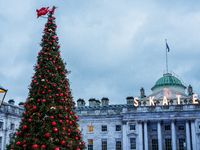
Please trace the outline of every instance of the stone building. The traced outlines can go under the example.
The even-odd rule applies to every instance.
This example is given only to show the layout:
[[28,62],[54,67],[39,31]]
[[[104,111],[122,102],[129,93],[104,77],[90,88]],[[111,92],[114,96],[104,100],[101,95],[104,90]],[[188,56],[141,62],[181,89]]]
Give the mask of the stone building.
[[109,98],[102,98],[101,102],[95,99],[89,99],[89,106],[85,106],[85,101],[82,99],[77,100],[77,105],[76,112],[79,117],[79,130],[81,130],[83,135],[83,140],[86,142],[87,150],[200,150],[200,104],[196,94],[194,94],[191,86],[188,87],[188,94],[185,94],[186,87],[180,79],[169,73],[163,75],[155,84],[152,88],[152,94],[148,96],[145,96],[145,92],[143,88],[140,89],[140,98],[126,97],[126,104],[109,105]]
[[13,101],[12,99],[7,102],[9,103],[3,102],[0,108],[0,142],[0,150],[5,150],[7,143],[8,145],[11,139],[12,141],[12,136],[16,131],[16,130],[19,126],[19,124],[21,120],[21,114],[24,112],[23,103],[19,103],[19,106],[14,105],[14,99]]

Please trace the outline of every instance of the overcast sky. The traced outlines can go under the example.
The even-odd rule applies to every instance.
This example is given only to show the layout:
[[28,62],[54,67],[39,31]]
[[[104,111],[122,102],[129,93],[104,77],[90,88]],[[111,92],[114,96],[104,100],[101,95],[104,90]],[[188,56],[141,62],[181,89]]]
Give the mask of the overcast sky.
[[37,19],[36,10],[42,7],[48,7],[57,6],[54,15],[56,17],[57,31],[61,48],[61,56],[67,64],[66,68],[72,72],[68,75],[75,102],[79,98],[83,98],[88,106],[89,98],[95,98],[100,100],[104,97],[109,97],[109,104],[125,104],[127,95],[135,97],[140,95],[140,88],[144,87],[146,96],[152,94],[151,89],[155,83],[163,74],[166,69],[166,50],[165,39],[167,39],[170,50],[168,54],[169,70],[179,75],[186,85],[192,84],[195,93],[200,94],[200,1],[179,0],[175,1],[153,0],[152,1],[130,0],[63,0],[51,2],[48,0],[38,1],[40,0],[20,0],[14,1],[12,0],[0,1],[0,85],[9,90],[4,101],[14,99],[16,104],[25,101],[28,95],[28,86],[34,73],[33,67],[36,63],[37,59],[37,55],[41,48],[39,44],[41,40],[46,19],[41,17]]

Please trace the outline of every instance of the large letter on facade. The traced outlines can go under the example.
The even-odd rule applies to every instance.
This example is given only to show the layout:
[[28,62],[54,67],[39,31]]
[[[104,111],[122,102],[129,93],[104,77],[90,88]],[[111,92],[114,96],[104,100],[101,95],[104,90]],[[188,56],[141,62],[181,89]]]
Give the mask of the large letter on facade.
[[136,96],[134,99],[135,104],[134,102],[134,106],[138,107],[138,98]]
[[176,95],[178,103],[179,106],[180,104],[180,99],[181,95]]
[[197,96],[197,94],[193,94],[193,104],[198,104],[198,101],[195,101],[198,99],[194,96]]
[[164,104],[168,105],[167,99],[165,95],[163,98],[163,105],[166,105]]
[[154,107],[155,105],[153,101],[154,97],[155,96],[151,97],[153,98],[149,97],[149,103],[150,107],[152,103]]

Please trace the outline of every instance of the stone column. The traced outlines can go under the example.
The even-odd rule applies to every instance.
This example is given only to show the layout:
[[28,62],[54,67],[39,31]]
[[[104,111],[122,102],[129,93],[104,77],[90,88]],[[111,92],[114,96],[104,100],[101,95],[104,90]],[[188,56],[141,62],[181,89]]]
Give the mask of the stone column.
[[195,119],[191,119],[191,125],[192,139],[192,144],[193,150],[196,150],[197,149],[196,142],[196,136],[195,123]]
[[[138,144],[139,150],[143,150],[143,134],[142,121],[139,120],[138,123]],[[136,145],[137,145],[137,144],[136,143]]]
[[157,120],[157,127],[158,141],[158,149],[161,150],[162,150],[162,137],[161,132],[162,134],[161,129],[161,120]]
[[122,121],[123,127],[123,139],[122,144],[123,142],[123,150],[127,150],[127,145],[126,147],[127,143],[127,132],[126,134],[127,122],[126,121]]
[[172,150],[176,150],[176,134],[175,123],[175,119],[172,119],[171,122],[171,130],[172,128],[171,132],[173,133],[171,133],[172,137]]
[[146,119],[144,122],[144,139],[145,143],[144,144],[145,150],[148,150],[148,134],[147,125],[148,121]]
[[190,136],[190,131],[189,124],[189,120],[187,119],[185,120],[186,124],[186,140],[187,150],[191,150]]

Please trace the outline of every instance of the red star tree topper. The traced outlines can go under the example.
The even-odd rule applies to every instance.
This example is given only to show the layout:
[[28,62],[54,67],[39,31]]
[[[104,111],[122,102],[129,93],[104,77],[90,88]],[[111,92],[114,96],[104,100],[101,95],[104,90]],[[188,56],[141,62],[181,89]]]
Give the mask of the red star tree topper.
[[58,43],[58,38],[56,32],[57,27],[55,23],[55,17],[52,16],[56,7],[49,11],[47,7],[39,10],[37,15],[40,16],[48,13],[48,20],[45,26],[44,33],[41,44],[42,48],[38,54],[37,58],[37,63],[34,68],[35,72],[34,76],[32,77],[32,81],[29,88],[29,94],[26,102],[24,105],[25,111],[22,115],[22,120],[19,127],[18,131],[14,137],[14,141],[10,143],[7,147],[8,150],[52,150],[81,150],[85,149],[85,145],[82,139],[81,133],[78,129],[78,123],[77,125],[78,118],[75,113],[75,103],[73,102],[68,80],[65,75],[69,72],[65,69],[65,65],[62,60],[60,54],[60,46]]

